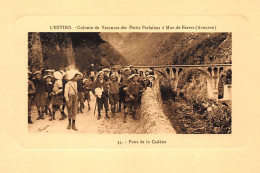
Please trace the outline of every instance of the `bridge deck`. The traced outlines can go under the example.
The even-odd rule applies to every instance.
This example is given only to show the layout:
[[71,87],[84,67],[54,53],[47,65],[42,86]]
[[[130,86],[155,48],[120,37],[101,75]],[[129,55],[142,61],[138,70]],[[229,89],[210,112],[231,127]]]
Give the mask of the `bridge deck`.
[[[209,67],[224,66],[232,66],[232,64],[202,64],[200,65],[162,65],[146,66],[134,66],[134,68],[167,68],[172,67],[170,68],[177,67]],[[128,67],[130,66],[125,66]]]

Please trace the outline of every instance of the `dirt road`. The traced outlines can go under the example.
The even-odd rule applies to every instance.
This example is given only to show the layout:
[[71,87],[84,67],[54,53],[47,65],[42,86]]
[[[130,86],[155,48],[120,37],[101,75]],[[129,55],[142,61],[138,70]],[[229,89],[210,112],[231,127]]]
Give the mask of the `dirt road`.
[[[32,107],[32,120],[34,123],[28,125],[28,129],[30,133],[65,133],[69,134],[74,133],[102,134],[137,134],[141,133],[140,112],[138,109],[136,117],[137,116],[138,120],[133,120],[129,114],[127,118],[127,123],[123,123],[123,113],[116,113],[115,117],[108,119],[105,118],[105,111],[101,112],[101,119],[97,121],[97,110],[94,117],[95,97],[91,94],[91,103],[90,101],[91,108],[90,112],[86,107],[82,113],[77,114],[76,121],[76,127],[78,128],[78,132],[71,129],[69,130],[66,128],[68,124],[68,119],[62,120],[58,120],[61,116],[59,110],[56,114],[56,120],[52,121],[49,121],[50,115],[44,115],[46,120],[36,120],[37,116],[37,110],[35,106]],[[68,110],[65,109],[66,115]],[[85,106],[88,104],[85,102]],[[109,112],[109,113],[111,117],[111,112]]]

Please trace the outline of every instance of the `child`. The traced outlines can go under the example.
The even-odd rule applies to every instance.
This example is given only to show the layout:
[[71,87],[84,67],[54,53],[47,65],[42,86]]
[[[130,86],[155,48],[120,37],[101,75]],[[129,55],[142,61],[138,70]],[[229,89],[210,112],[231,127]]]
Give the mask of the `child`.
[[47,75],[43,78],[46,80],[46,90],[48,94],[46,100],[46,109],[45,107],[47,114],[49,110],[49,114],[52,118],[52,113],[51,109],[52,105],[52,96],[53,86],[54,86],[52,82],[52,77],[51,75]]
[[78,99],[79,103],[78,112],[83,113],[83,110],[82,110],[84,106],[84,100],[83,85],[83,74],[80,72],[78,72],[78,77],[79,77],[77,81],[77,87],[78,95]]
[[111,82],[110,80],[108,84],[109,86],[109,102],[111,106],[112,116],[113,118],[115,115],[116,104],[118,103],[119,99],[119,82],[117,80],[117,76],[115,74],[111,74]]
[[130,108],[132,108],[132,118],[135,120],[137,120],[135,116],[137,107],[138,107],[140,98],[142,93],[143,88],[142,87],[140,83],[138,81],[139,75],[137,74],[133,74],[128,78],[132,81],[128,84],[126,92],[126,100],[125,98],[126,106],[125,113],[123,122],[126,123],[126,117]]
[[104,105],[106,113],[106,118],[111,118],[108,115],[108,88],[106,82],[104,78],[104,73],[105,72],[101,71],[99,72],[98,72],[96,81],[94,82],[92,90],[93,93],[96,97],[96,102],[98,106],[98,120],[101,119],[101,110],[103,106]]
[[47,96],[46,87],[46,81],[43,79],[42,78],[41,72],[39,71],[37,71],[34,73],[36,78],[34,81],[34,83],[36,90],[35,102],[37,107],[38,113],[38,115],[37,120],[43,119],[41,120],[44,120],[45,119],[43,114],[45,107],[46,100]]
[[34,94],[36,90],[34,85],[32,81],[30,79],[31,72],[28,72],[28,122],[29,124],[33,124],[32,120],[31,119],[31,110],[33,95]]
[[[78,130],[75,125],[76,116],[78,107],[77,108],[78,103],[78,99],[77,96],[78,96],[77,92],[77,88],[78,72],[75,70],[71,70],[67,72],[69,81],[66,83],[65,88],[64,95],[66,102],[67,107],[69,116],[69,123],[67,127],[67,129],[70,129],[72,127],[73,130],[78,131]],[[71,121],[72,119],[72,123],[71,125]]]
[[83,81],[83,85],[84,99],[84,103],[87,99],[88,105],[88,110],[92,109],[90,107],[90,94],[92,81],[89,79],[84,79]]
[[58,109],[60,111],[62,116],[59,120],[63,120],[67,117],[66,114],[65,114],[63,109],[61,109],[61,107],[63,104],[63,81],[62,83],[63,73],[60,71],[56,71],[54,74],[54,78],[56,79],[54,85],[52,94],[53,96],[53,101],[52,99],[53,107],[53,114],[51,119],[49,120],[51,121],[56,119],[55,117],[55,113]]
[[126,92],[127,86],[129,82],[128,77],[129,77],[131,72],[129,68],[125,68],[123,71],[123,75],[121,76],[120,83],[121,85],[119,91],[119,112],[121,112],[121,106],[123,102],[124,108],[125,110],[125,104]]

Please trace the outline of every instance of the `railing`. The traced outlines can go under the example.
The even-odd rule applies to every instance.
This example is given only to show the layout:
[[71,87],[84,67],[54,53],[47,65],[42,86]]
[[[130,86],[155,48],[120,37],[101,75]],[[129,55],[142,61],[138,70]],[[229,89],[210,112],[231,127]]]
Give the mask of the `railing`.
[[[215,66],[213,67],[218,66],[232,66],[232,64],[202,64],[200,65],[165,65],[149,66],[134,66],[134,68],[165,68],[169,67],[173,68],[174,67],[211,67]],[[124,67],[128,67],[130,66],[126,66]]]

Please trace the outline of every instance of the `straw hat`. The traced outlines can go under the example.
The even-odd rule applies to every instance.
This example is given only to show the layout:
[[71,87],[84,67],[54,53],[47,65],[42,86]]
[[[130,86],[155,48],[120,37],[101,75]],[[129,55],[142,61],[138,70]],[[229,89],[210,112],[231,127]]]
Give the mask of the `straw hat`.
[[129,76],[128,79],[131,79],[135,76],[140,76],[137,74],[133,74]]
[[100,74],[104,74],[104,71],[100,71],[97,73],[97,78]]
[[37,71],[33,74],[36,75],[37,74],[41,74],[41,71]]
[[130,68],[124,68],[123,71],[124,73],[126,71],[130,71]]
[[66,73],[68,76],[68,80],[72,80],[78,72],[78,70],[72,69],[70,71],[69,69]]
[[88,82],[90,80],[86,78],[84,80],[83,78],[83,83]]
[[110,77],[115,76],[117,75],[114,73],[113,72],[110,76]]
[[110,70],[111,69],[105,68],[101,70],[105,72],[106,71],[108,71],[109,73]]
[[64,74],[60,71],[56,71],[55,73],[54,71],[53,77],[54,75],[55,79],[61,80],[62,79]]
[[[45,70],[45,72],[52,72],[56,71],[53,69],[49,69]],[[53,70],[54,70],[55,71],[53,71]]]
[[52,76],[50,75],[46,75],[42,78],[46,79],[47,77],[52,78]]

